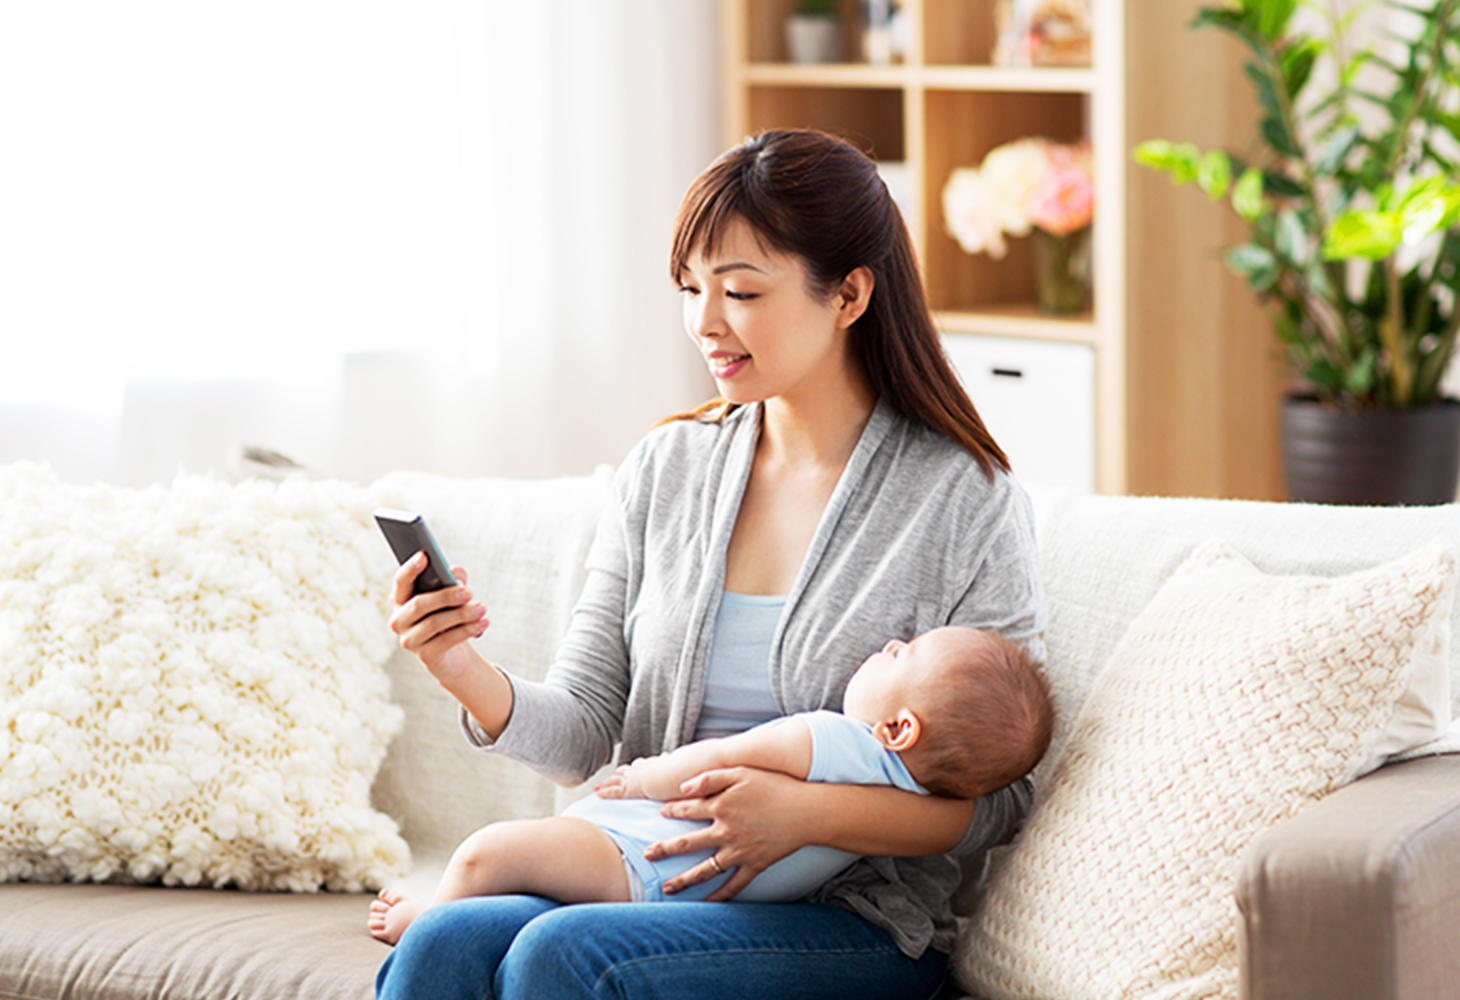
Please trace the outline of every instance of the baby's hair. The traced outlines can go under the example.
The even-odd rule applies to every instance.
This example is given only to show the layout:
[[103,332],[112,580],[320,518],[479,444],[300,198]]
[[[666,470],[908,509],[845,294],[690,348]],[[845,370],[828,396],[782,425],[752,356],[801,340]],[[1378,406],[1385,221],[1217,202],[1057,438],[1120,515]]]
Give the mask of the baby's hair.
[[998,634],[985,631],[976,651],[951,668],[939,671],[935,704],[929,709],[919,746],[919,783],[936,795],[967,799],[984,795],[1008,785],[1031,771],[1048,748],[1053,726],[1053,708],[1048,685],[1039,666],[1022,646]]

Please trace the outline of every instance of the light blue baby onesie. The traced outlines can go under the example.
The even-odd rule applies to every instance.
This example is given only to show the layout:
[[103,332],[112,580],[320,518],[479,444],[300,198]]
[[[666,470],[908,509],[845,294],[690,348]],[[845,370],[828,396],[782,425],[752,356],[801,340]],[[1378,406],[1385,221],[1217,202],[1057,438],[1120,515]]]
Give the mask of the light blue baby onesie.
[[[650,844],[708,826],[708,822],[667,818],[658,813],[662,803],[645,799],[599,799],[595,794],[572,804],[562,814],[592,821],[613,839],[623,854],[636,901],[697,901],[705,899],[729,878],[727,873],[673,895],[663,894],[663,882],[707,859],[712,852],[706,850],[650,862],[642,854]],[[864,723],[825,709],[770,721],[763,726],[783,725],[792,718],[803,720],[811,728],[812,760],[807,780],[833,783],[890,785],[904,790],[928,794],[912,777],[897,754],[884,748]],[[804,847],[766,869],[734,898],[741,902],[782,902],[800,899],[855,860],[857,855],[816,845]]]

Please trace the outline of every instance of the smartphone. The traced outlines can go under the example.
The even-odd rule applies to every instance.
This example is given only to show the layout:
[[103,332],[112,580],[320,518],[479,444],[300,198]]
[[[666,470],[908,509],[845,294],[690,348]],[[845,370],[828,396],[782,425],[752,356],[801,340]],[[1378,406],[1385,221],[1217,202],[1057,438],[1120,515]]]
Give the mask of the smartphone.
[[409,511],[384,507],[374,510],[374,517],[399,562],[404,564],[418,552],[424,552],[429,563],[415,579],[413,592],[420,594],[455,585],[457,581],[430,530],[420,515]]

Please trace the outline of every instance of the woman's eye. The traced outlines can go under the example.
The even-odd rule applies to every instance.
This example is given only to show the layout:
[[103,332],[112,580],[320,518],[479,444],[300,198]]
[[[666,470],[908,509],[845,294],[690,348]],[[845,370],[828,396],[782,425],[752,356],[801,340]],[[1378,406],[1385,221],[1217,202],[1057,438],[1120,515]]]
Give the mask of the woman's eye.
[[737,301],[748,301],[757,297],[757,293],[748,293],[731,291],[727,290],[726,294],[728,298]]
[[681,285],[678,290],[681,293],[690,295],[694,295],[698,294],[698,289],[687,285]]

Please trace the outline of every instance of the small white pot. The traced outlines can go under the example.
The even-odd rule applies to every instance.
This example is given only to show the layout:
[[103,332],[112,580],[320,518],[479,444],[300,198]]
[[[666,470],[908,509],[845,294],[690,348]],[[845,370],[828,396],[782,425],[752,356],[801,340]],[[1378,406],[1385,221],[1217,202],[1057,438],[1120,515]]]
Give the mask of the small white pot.
[[831,63],[840,62],[842,58],[841,25],[839,20],[833,17],[790,15],[786,22],[786,40],[791,61],[797,63]]

